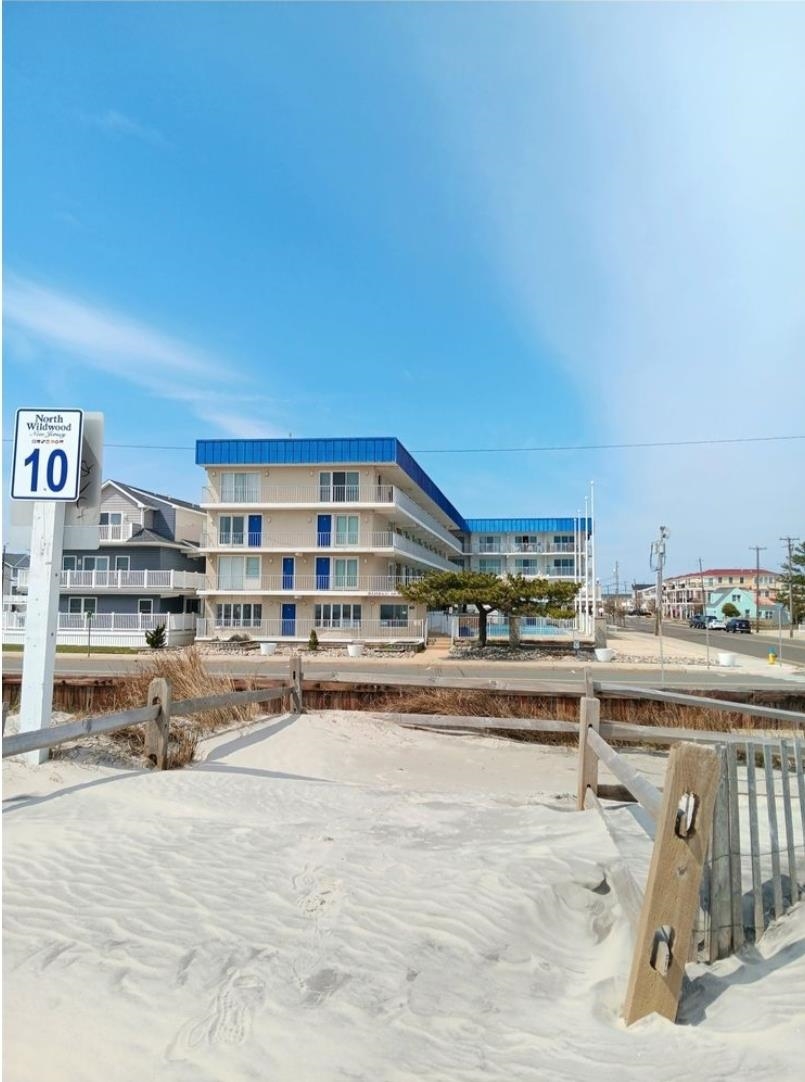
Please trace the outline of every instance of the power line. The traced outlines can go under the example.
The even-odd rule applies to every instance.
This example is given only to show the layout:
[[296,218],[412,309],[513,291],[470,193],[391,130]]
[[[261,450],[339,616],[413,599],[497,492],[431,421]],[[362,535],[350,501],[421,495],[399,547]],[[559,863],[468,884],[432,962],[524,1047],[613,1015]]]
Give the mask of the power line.
[[[551,445],[516,447],[427,448],[415,450],[415,454],[462,454],[583,451],[600,450],[657,448],[669,447],[702,446],[791,441],[805,439],[805,435],[785,435],[783,436],[765,436],[712,439],[633,442],[574,445]],[[187,451],[194,451],[195,447],[191,445],[165,445],[106,442],[105,447],[122,449]],[[5,437],[3,443],[13,442],[10,437]]]

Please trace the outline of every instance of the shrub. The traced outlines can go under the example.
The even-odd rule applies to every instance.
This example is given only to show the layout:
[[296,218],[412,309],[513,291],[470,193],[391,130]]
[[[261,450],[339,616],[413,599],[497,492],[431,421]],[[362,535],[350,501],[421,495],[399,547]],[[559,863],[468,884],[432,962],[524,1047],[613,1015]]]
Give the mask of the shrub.
[[145,631],[145,640],[147,645],[152,649],[163,649],[166,645],[166,625],[163,623],[157,625],[150,631]]
[[314,651],[318,650],[319,646],[319,642],[317,634],[315,629],[311,629],[309,637],[308,646],[308,651]]

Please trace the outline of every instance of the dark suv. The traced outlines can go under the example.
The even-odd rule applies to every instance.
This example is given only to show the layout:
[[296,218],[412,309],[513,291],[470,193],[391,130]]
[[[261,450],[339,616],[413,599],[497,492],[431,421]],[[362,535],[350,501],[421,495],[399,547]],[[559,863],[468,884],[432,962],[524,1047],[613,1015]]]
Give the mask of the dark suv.
[[706,625],[705,619],[703,615],[695,615],[689,619],[689,628],[696,629],[705,629]]
[[726,631],[736,633],[751,633],[751,627],[750,620],[745,618],[730,618],[726,624]]

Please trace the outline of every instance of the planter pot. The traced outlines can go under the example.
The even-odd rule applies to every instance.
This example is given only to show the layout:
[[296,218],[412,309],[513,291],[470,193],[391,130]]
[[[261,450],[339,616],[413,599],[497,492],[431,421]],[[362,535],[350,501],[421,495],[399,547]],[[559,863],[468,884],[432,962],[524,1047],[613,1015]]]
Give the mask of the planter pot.
[[272,655],[276,652],[277,644],[274,642],[260,642],[260,650],[261,654],[266,655]]
[[721,651],[717,653],[717,659],[719,666],[726,667],[735,667],[737,658],[735,654],[731,652]]
[[609,662],[613,660],[615,653],[614,649],[608,648],[596,648],[595,651],[596,660],[600,662]]
[[347,645],[348,656],[353,657],[358,657],[362,655],[364,650],[364,643],[351,643]]

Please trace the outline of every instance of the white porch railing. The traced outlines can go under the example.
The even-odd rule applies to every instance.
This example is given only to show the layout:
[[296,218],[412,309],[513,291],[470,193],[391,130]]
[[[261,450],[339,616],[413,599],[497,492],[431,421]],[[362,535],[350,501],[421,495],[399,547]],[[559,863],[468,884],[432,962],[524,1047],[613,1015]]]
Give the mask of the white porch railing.
[[345,485],[341,486],[323,485],[293,486],[270,485],[259,479],[257,483],[235,490],[222,490],[213,486],[203,488],[201,504],[206,507],[225,505],[283,506],[295,507],[307,505],[312,507],[354,505],[393,507],[403,512],[458,554],[462,551],[461,542],[432,515],[411,497],[394,485]]
[[387,641],[419,642],[424,640],[424,620],[394,621],[346,620],[335,627],[332,620],[318,623],[311,619],[284,620],[280,618],[260,620],[210,620],[199,618],[196,622],[196,637],[200,639],[209,638],[227,638],[233,634],[241,633],[248,634],[250,638],[271,641],[291,641],[308,640],[311,630],[315,630],[320,642]]
[[204,586],[205,577],[202,573],[171,570],[94,571],[61,571],[60,576],[60,589],[66,591],[76,590],[103,591],[112,590],[127,592],[134,590],[171,591],[194,592]]
[[[346,592],[368,594],[397,594],[399,586],[407,580],[389,576],[317,575],[289,575],[275,574],[252,580],[223,577],[209,577],[202,588],[202,592],[255,594],[265,592],[279,592],[291,594],[327,592]],[[418,581],[422,576],[408,578],[408,582]]]
[[130,539],[136,529],[140,529],[142,525],[138,520],[126,519],[120,524],[104,524],[99,526],[99,539],[102,541],[125,541]]
[[347,550],[373,552],[405,553],[420,562],[441,570],[460,570],[461,563],[454,563],[440,552],[425,544],[392,531],[364,532],[357,534],[339,534],[334,530],[327,535],[311,531],[305,534],[249,534],[237,532],[212,530],[207,532],[202,539],[201,548],[236,548],[253,554],[260,551],[276,551],[285,552]]
[[[193,641],[197,616],[190,614],[156,613],[152,614],[94,613],[90,622],[84,614],[59,613],[57,625],[57,644],[65,645],[126,646],[138,647],[145,646],[145,632],[153,630],[157,625],[164,624],[166,629],[166,639],[169,646],[187,645]],[[24,641],[25,613],[3,613],[3,642],[8,643],[20,643]]]
[[470,554],[487,555],[518,554],[523,553],[540,555],[563,554],[574,554],[575,546],[572,542],[555,544],[541,541],[533,542],[517,542],[506,538],[492,542],[485,543],[477,540],[471,542]]

